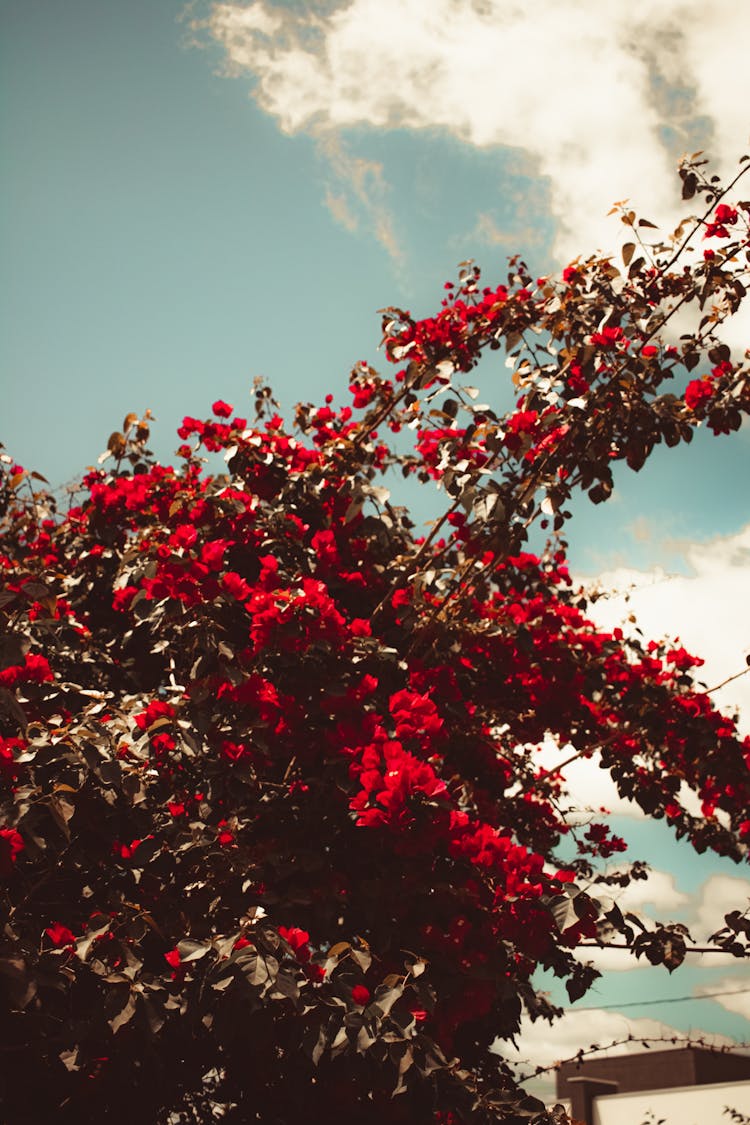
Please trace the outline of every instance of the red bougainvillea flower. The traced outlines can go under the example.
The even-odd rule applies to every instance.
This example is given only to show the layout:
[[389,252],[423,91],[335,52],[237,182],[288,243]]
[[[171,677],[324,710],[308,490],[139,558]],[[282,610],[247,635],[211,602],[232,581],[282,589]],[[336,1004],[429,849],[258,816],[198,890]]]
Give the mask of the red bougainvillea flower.
[[175,947],[164,954],[164,958],[172,968],[171,979],[176,982],[182,982],[186,974],[186,966],[182,964],[179,949]]
[[399,588],[393,593],[391,600],[391,604],[394,609],[399,609],[408,607],[411,603],[411,598],[408,591],[403,588]]
[[566,385],[573,394],[579,396],[585,394],[589,389],[589,382],[583,377],[581,367],[577,364],[572,364],[566,377]]
[[148,729],[158,720],[162,718],[173,718],[175,714],[174,708],[168,703],[157,700],[152,700],[149,704],[146,710],[135,715],[135,720],[136,724],[140,730],[144,731]]
[[227,759],[232,762],[237,762],[248,755],[247,747],[242,743],[236,743],[229,740],[223,740],[221,746],[221,753]]
[[59,922],[54,922],[51,926],[46,928],[45,932],[54,946],[61,948],[73,945],[75,944],[75,936],[70,929]]
[[137,587],[133,586],[126,586],[118,589],[114,592],[112,604],[113,608],[119,612],[125,612],[129,610],[135,597],[139,592]]
[[352,384],[349,389],[353,396],[353,405],[355,409],[362,409],[368,406],[375,396],[376,390],[375,385],[370,381],[363,381],[359,384]]
[[226,550],[230,546],[230,542],[226,540],[214,540],[205,544],[201,551],[201,562],[205,564],[210,570],[220,570]]
[[713,221],[707,224],[704,233],[704,238],[719,237],[729,237],[729,232],[727,227],[736,224],[738,215],[737,210],[721,202],[715,209]]
[[113,853],[120,856],[123,859],[131,859],[142,841],[139,839],[132,840],[130,845],[127,845],[118,841],[115,841],[112,847]]
[[213,413],[220,417],[228,418],[232,415],[234,408],[233,406],[221,400],[216,400],[212,405],[212,409]]
[[621,341],[626,347],[629,342],[624,338],[624,334],[622,328],[618,326],[606,326],[599,332],[593,333],[591,337],[591,343],[595,346],[605,348],[611,348],[615,346]]
[[413,739],[428,743],[438,735],[444,724],[433,701],[425,696],[408,690],[403,690],[392,695],[389,701],[389,708],[393,717],[397,737],[402,740]]
[[234,834],[227,826],[227,820],[220,820],[217,826],[217,842],[223,847],[227,847],[231,845],[235,842],[235,838]]
[[19,738],[0,738],[0,777],[4,777],[12,783],[18,776],[23,767],[16,762],[16,756],[26,749],[27,743]]
[[684,396],[684,401],[689,409],[694,411],[701,408],[703,404],[712,398],[715,391],[715,387],[708,377],[703,377],[705,378],[693,380],[687,384]]
[[188,524],[184,524],[177,528],[170,537],[170,543],[173,547],[180,548],[190,548],[195,544],[197,537],[197,532],[194,526]]
[[277,928],[280,936],[285,939],[292,948],[300,961],[306,962],[310,959],[311,953],[309,947],[310,934],[305,931],[297,927],[288,927],[281,926]]
[[0,876],[6,876],[11,873],[18,856],[25,848],[24,840],[15,828],[5,827],[0,830]]
[[242,601],[248,598],[251,592],[251,588],[245,579],[235,572],[230,571],[222,575],[220,582],[224,590],[238,601]]
[[370,999],[370,991],[365,985],[357,984],[352,987],[352,999],[356,1005],[364,1006],[368,1004]]
[[18,684],[31,682],[40,683],[52,680],[53,676],[48,660],[41,654],[28,653],[23,664],[13,665],[0,671],[0,685],[9,688],[14,687]]

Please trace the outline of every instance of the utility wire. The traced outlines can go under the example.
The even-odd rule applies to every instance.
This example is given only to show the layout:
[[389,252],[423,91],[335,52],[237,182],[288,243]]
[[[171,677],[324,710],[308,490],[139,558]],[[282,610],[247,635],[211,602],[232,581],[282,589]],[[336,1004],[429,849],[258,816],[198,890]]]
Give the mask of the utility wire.
[[601,1005],[597,1006],[577,1008],[570,1008],[567,1010],[579,1012],[603,1010],[618,1010],[627,1008],[656,1005],[661,1005],[694,1000],[700,1000],[731,995],[738,995],[750,993],[750,988],[720,991],[709,993],[654,1000],[633,1001],[620,1004]]

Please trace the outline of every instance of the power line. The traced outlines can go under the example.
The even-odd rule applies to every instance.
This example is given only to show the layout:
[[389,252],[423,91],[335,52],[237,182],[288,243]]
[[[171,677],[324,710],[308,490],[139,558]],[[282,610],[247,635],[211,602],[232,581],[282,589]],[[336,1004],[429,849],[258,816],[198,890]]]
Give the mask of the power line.
[[674,1003],[707,999],[731,995],[740,995],[750,993],[750,988],[720,991],[698,995],[693,995],[653,1000],[633,1001],[620,1004],[613,1004],[579,1008],[570,1008],[567,1010],[579,1012],[603,1010],[617,1010],[628,1008],[656,1005],[662,1005]]

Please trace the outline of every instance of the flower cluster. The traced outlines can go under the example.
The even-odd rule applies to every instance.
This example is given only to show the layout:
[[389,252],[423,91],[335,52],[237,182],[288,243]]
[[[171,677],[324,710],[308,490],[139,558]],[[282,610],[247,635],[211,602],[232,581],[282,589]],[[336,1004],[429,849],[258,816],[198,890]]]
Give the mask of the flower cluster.
[[737,209],[731,207],[724,203],[719,203],[715,209],[712,221],[706,224],[704,234],[704,238],[718,237],[726,238],[730,237],[728,227],[736,224],[738,216]]

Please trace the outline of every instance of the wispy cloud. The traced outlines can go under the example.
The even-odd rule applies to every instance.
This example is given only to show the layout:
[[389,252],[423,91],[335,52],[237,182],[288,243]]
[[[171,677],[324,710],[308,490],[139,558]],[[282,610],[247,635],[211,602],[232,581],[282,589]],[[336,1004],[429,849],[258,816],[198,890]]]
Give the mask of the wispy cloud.
[[325,161],[327,172],[333,182],[327,186],[325,202],[334,219],[350,231],[356,231],[362,225],[373,235],[397,265],[401,265],[404,259],[403,250],[396,233],[395,222],[388,203],[390,191],[381,163],[353,155],[337,133],[321,133],[317,139],[318,151]]
[[716,1002],[728,1011],[742,1016],[750,1021],[750,989],[748,985],[747,975],[742,976],[725,977],[697,987],[695,993],[697,997],[705,996],[712,997]]
[[481,239],[485,244],[504,248],[511,252],[516,252],[520,244],[527,248],[542,246],[546,241],[546,233],[543,228],[531,222],[524,223],[523,216],[516,211],[513,224],[501,225],[491,212],[478,212],[477,221],[471,236]]
[[285,132],[335,132],[352,126],[443,130],[476,147],[500,146],[520,151],[537,175],[550,181],[549,201],[558,225],[556,248],[561,258],[613,244],[615,227],[605,216],[614,199],[626,197],[649,208],[649,218],[671,222],[676,201],[672,169],[677,155],[698,145],[732,166],[747,142],[750,77],[744,53],[750,32],[750,9],[731,0],[717,0],[710,6],[698,0],[614,0],[602,6],[597,0],[539,0],[533,5],[507,0],[345,0],[303,7],[259,0],[251,4],[214,3],[204,26],[221,46],[231,70],[252,77],[256,99]]
[[358,220],[351,209],[345,194],[336,192],[328,187],[325,194],[325,204],[335,221],[351,233],[355,232],[359,226]]

